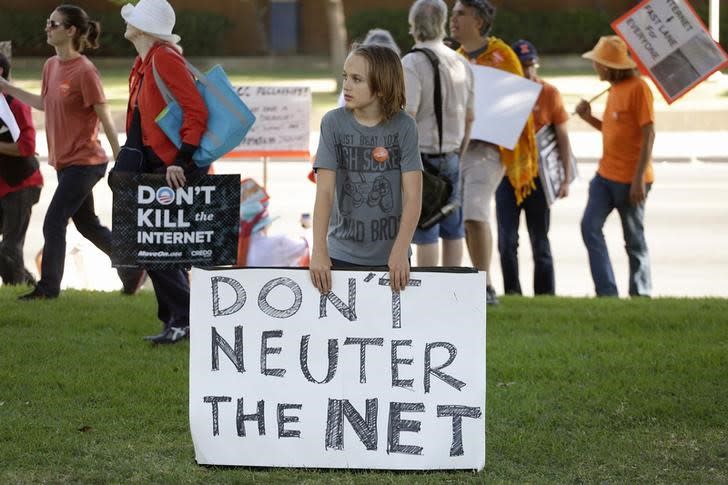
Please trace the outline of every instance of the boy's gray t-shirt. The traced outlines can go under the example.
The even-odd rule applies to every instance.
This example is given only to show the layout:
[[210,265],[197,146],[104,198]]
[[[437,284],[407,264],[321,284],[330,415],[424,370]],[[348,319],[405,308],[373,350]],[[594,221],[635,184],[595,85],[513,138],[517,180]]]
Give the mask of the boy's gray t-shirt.
[[359,124],[350,111],[342,107],[326,113],[321,122],[321,134],[314,168],[336,170],[336,185],[328,233],[329,257],[354,264],[378,266],[387,264],[390,252],[398,233],[402,212],[401,173],[409,171],[422,171],[423,167],[420,157],[416,124],[411,116],[402,111],[386,122],[370,127]]

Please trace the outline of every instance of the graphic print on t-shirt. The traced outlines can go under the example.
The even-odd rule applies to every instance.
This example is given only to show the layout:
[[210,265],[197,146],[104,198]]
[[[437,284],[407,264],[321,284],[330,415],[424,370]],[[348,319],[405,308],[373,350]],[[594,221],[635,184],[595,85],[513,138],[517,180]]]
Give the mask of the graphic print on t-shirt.
[[342,169],[343,181],[340,205],[341,223],[334,234],[337,238],[362,242],[386,241],[395,239],[399,224],[399,214],[393,215],[395,204],[393,184],[400,179],[400,168],[402,153],[399,142],[399,133],[394,132],[390,134],[378,134],[366,135],[358,133],[339,133],[334,143],[338,168]]
[[62,97],[66,97],[70,94],[71,88],[71,84],[69,80],[64,80],[59,86],[59,91]]

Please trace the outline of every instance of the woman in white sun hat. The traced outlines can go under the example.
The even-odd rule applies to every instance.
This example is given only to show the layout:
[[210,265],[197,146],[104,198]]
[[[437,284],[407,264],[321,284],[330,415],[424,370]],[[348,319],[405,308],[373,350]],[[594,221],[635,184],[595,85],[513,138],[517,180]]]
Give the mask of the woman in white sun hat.
[[[129,99],[126,124],[127,140],[120,153],[115,171],[165,174],[167,182],[173,188],[184,186],[188,177],[204,174],[206,170],[195,166],[191,156],[197,149],[207,124],[208,112],[182,56],[178,35],[172,33],[176,18],[174,11],[166,0],[142,0],[135,6],[128,4],[122,8],[121,14],[127,25],[125,36],[134,46],[138,54],[129,78]],[[164,325],[162,333],[145,338],[156,344],[175,343],[189,337],[189,285],[185,267],[148,271],[154,287],[158,305],[158,317]],[[182,144],[178,149],[156,124],[155,118],[167,106],[155,80],[154,69],[182,108],[183,118],[180,132]]]

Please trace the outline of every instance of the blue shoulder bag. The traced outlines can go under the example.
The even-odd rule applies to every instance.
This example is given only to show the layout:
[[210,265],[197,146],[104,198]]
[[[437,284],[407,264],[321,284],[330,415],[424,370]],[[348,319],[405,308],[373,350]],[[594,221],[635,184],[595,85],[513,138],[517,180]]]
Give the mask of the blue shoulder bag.
[[[222,67],[217,64],[205,75],[185,59],[186,66],[196,80],[195,84],[208,110],[207,128],[201,140],[199,148],[193,155],[193,160],[198,167],[208,166],[215,160],[225,155],[239,145],[255,121],[255,116],[240,98],[228,79]],[[176,147],[182,146],[180,132],[183,114],[182,109],[169,89],[160,76],[153,61],[153,72],[155,81],[167,105],[154,120]]]

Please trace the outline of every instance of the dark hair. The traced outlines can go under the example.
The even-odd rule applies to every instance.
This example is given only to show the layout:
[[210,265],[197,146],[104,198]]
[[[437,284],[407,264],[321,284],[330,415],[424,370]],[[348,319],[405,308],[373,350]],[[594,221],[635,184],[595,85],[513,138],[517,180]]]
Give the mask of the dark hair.
[[404,108],[406,102],[403,70],[399,56],[390,48],[379,45],[370,44],[366,45],[355,45],[350,54],[361,56],[368,62],[368,81],[371,92],[380,97],[380,108],[384,119],[388,121]]
[[81,52],[86,48],[95,49],[99,47],[98,39],[100,35],[100,23],[97,21],[92,21],[84,10],[77,6],[68,4],[63,4],[54,9],[64,16],[63,24],[66,28],[73,27],[77,28],[73,40],[73,46],[76,51]]
[[0,67],[2,70],[2,77],[8,80],[9,78],[10,73],[11,69],[10,61],[9,60],[4,54],[0,53]]
[[617,69],[604,66],[606,68],[605,75],[605,80],[611,83],[616,83],[635,77],[637,73],[636,69],[629,68],[627,69]]
[[488,36],[492,28],[496,14],[496,7],[488,0],[457,0],[464,6],[473,8],[478,16],[483,20],[483,24],[479,33],[483,36]]

